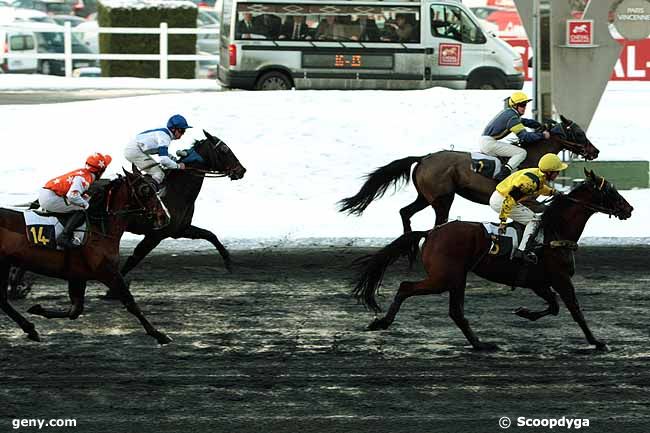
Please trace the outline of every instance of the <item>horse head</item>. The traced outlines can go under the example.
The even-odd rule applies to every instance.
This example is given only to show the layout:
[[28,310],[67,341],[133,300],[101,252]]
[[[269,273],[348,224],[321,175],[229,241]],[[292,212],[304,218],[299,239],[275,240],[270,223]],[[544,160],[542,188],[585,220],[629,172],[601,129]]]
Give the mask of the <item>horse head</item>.
[[576,189],[576,191],[580,190],[582,195],[581,200],[590,204],[592,210],[608,214],[613,215],[622,220],[630,218],[633,210],[633,208],[620,194],[616,189],[613,184],[609,183],[604,177],[597,176],[593,171],[584,169],[585,176],[585,180],[581,188]]
[[550,132],[553,136],[557,137],[562,147],[588,160],[592,160],[598,157],[599,151],[591,142],[587,137],[583,129],[576,123],[561,115],[561,123],[559,123],[550,129]]
[[151,177],[143,175],[137,167],[133,164],[132,168],[133,172],[124,171],[126,178],[126,184],[128,188],[128,213],[144,214],[148,219],[152,221],[154,229],[160,229],[168,225],[171,220],[170,214],[157,193],[158,188],[157,184]]
[[206,139],[196,141],[191,149],[184,151],[185,155],[180,160],[188,167],[206,171],[222,173],[234,180],[242,179],[246,170],[226,143],[210,134],[204,130]]

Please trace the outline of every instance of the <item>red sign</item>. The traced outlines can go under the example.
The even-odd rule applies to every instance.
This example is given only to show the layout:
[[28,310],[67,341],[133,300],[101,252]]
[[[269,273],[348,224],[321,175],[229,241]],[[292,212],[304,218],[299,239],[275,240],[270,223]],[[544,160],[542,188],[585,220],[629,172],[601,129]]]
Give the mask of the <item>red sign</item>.
[[[617,40],[623,45],[623,49],[619,58],[616,63],[610,80],[615,81],[650,81],[650,38],[636,41]],[[522,57],[525,79],[529,81],[532,77],[532,67],[528,69],[529,60],[532,56],[532,52],[527,39],[505,39]]]
[[566,44],[570,46],[576,46],[593,45],[593,20],[577,20],[567,20],[567,31]]
[[439,46],[439,54],[438,58],[440,66],[461,66],[461,60],[462,48],[461,44],[441,43]]

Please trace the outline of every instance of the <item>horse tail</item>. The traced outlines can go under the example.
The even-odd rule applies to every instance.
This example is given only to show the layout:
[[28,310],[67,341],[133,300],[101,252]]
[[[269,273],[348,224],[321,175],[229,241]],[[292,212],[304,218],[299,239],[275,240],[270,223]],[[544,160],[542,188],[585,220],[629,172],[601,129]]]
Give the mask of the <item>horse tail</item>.
[[375,312],[379,312],[381,309],[376,301],[375,296],[382,281],[386,269],[399,258],[403,256],[415,257],[417,254],[419,241],[426,236],[428,232],[422,231],[415,231],[404,234],[376,253],[359,258],[353,263],[361,270],[352,294],[359,302]]
[[426,156],[413,156],[393,161],[385,166],[379,168],[366,176],[366,180],[357,194],[339,201],[339,211],[357,215],[361,215],[374,199],[380,198],[384,195],[388,187],[393,183],[397,189],[397,183],[402,182],[406,184],[409,182],[410,169],[413,163],[421,161]]

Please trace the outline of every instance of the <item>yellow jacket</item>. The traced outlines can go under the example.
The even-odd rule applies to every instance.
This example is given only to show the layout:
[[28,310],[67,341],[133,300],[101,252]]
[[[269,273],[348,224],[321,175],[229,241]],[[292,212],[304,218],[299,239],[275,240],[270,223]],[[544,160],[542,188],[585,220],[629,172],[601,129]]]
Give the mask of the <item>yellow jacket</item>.
[[551,196],[555,190],[546,184],[546,178],[543,172],[537,168],[530,168],[517,171],[509,176],[497,185],[496,190],[505,197],[499,217],[503,222],[507,219],[510,213],[517,203],[527,198],[535,198],[540,195]]

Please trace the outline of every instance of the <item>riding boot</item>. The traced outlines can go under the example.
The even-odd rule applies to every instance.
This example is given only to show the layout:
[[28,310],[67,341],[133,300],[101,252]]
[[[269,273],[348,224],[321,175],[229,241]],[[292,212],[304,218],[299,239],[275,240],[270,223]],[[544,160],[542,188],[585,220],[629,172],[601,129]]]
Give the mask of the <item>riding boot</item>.
[[500,182],[506,179],[512,172],[512,170],[510,166],[506,164],[504,164],[501,169],[499,173],[493,178],[499,182]]
[[540,223],[539,219],[536,215],[526,226],[523,234],[519,248],[513,252],[513,260],[521,260],[528,263],[536,264],[538,260],[537,255],[532,250]]
[[160,181],[162,182],[156,182],[157,184],[158,192],[157,190],[157,195],[161,198],[162,198],[166,195],[167,189],[165,180]]
[[57,240],[57,244],[65,248],[74,248],[79,246],[73,242],[73,237],[74,229],[85,221],[85,213],[82,211],[78,211],[72,213],[68,219],[65,224],[62,232]]

